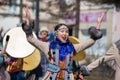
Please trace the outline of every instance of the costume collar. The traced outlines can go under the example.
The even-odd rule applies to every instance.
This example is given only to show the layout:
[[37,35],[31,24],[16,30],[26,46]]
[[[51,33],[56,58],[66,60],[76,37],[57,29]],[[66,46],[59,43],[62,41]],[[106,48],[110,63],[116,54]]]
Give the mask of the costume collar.
[[58,48],[60,53],[59,54],[60,57],[59,58],[60,60],[64,60],[67,54],[72,54],[70,53],[74,52],[74,48],[72,44],[69,40],[68,38],[66,42],[66,43],[61,42],[57,37],[56,39],[51,42],[50,47],[52,49],[57,49]]

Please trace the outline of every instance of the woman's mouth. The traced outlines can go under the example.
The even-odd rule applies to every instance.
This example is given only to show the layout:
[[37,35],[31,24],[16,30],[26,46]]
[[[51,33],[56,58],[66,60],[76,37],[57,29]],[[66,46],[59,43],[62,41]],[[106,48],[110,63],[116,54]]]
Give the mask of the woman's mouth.
[[62,37],[63,40],[67,40],[67,37]]

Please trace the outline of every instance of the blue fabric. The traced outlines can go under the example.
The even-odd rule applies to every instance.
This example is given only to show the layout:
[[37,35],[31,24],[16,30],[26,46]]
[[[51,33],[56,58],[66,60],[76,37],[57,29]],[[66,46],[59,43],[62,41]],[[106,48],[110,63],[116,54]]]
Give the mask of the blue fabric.
[[49,63],[44,53],[42,51],[40,55],[41,55],[41,61],[38,67],[33,70],[33,73],[36,74],[37,77],[43,77],[45,74],[47,70],[48,64]]
[[1,52],[0,54],[0,65],[3,63],[4,57]]
[[56,73],[60,71],[60,67],[57,65],[56,65],[49,63],[48,67],[48,71],[55,72]]
[[58,47],[60,52],[59,57],[60,55],[59,59],[62,60],[64,60],[66,55],[68,54],[72,54],[70,53],[74,52],[74,48],[72,44],[69,40],[68,38],[66,42],[66,43],[61,42],[57,37],[56,39],[51,42],[50,47],[52,49],[54,49]]
[[44,53],[41,51],[40,56],[41,54],[41,62],[40,63],[34,70],[30,71],[30,73],[26,76],[29,77],[33,74],[35,74],[36,75],[35,80],[39,80],[39,78],[42,78],[45,74],[47,70],[48,64],[49,63]]
[[25,72],[24,71],[20,71],[18,72],[10,73],[10,74],[11,79],[9,80],[26,80],[25,77]]
[[[45,41],[44,40],[40,40],[45,42],[50,42],[54,40],[54,36],[55,36],[53,32],[49,32],[51,33],[48,33],[47,38],[46,36]],[[42,39],[40,34],[39,36],[38,34],[38,39]]]

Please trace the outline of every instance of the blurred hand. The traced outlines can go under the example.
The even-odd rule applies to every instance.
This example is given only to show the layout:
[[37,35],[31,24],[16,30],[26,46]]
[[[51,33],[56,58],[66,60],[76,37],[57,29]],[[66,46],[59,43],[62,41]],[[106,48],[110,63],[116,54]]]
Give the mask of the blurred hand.
[[97,21],[98,25],[97,23],[96,29],[100,29],[100,25],[102,21],[105,14],[105,12],[104,12],[98,17]]
[[5,54],[6,54],[6,51],[2,48],[0,48],[0,53]]
[[29,25],[30,23],[30,12],[29,7],[25,6],[27,7],[24,7],[23,9],[25,12],[25,19],[26,17],[25,21],[26,19],[26,25]]
[[75,80],[84,80],[84,75],[83,77],[82,73],[74,72],[74,76]]
[[79,75],[79,80],[84,80],[84,77],[81,72]]

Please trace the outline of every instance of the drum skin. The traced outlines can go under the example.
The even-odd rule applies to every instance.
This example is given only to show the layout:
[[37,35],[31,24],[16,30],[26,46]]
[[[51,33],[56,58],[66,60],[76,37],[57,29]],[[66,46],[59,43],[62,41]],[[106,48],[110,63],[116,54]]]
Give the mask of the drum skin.
[[24,58],[23,59],[23,70],[27,71],[35,69],[40,63],[41,59],[40,52],[38,49],[35,49],[33,53],[30,55]]
[[[31,53],[32,55],[32,53],[35,49],[35,47],[30,44],[27,40],[26,35],[22,29],[22,27],[17,27],[10,29],[5,35],[3,38],[3,46],[6,51],[8,54],[9,55],[12,57],[17,58],[23,58],[29,56]],[[34,36],[36,37],[35,33]]]

